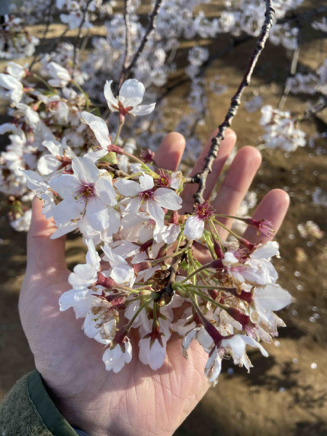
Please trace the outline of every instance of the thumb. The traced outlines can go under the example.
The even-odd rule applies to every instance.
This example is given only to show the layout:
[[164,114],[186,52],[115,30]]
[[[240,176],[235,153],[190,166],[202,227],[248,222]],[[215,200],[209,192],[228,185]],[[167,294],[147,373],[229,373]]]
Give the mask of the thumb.
[[43,202],[36,197],[35,197],[32,204],[32,218],[30,227],[27,238],[27,270],[31,273],[39,273],[51,267],[58,269],[63,269],[67,268],[65,257],[65,246],[66,236],[53,240],[49,238],[57,228],[53,219],[46,219],[42,212],[42,208]]

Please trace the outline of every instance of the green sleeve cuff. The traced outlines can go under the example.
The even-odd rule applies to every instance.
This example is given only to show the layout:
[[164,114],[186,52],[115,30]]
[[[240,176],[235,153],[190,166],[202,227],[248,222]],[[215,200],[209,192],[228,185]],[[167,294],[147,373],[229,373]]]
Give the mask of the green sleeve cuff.
[[75,431],[60,413],[52,401],[45,388],[40,374],[36,370],[31,373],[23,377],[17,382],[6,396],[0,406],[0,428],[3,434],[10,436],[14,435],[19,436],[78,436]]
[[56,436],[76,436],[78,435],[57,409],[45,388],[40,374],[35,370],[30,374],[28,382],[28,389],[30,398],[35,408],[42,420],[44,424],[51,433]]

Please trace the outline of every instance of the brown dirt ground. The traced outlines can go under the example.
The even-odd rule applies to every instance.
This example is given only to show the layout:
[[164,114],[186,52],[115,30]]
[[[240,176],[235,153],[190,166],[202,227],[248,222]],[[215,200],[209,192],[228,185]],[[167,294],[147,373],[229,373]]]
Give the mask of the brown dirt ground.
[[[255,179],[253,187],[261,198],[269,189],[286,187],[291,196],[291,206],[284,224],[276,239],[281,243],[282,258],[274,262],[280,274],[280,283],[291,292],[297,301],[289,308],[283,311],[282,316],[289,327],[280,331],[279,343],[268,347],[270,356],[267,360],[255,351],[250,355],[254,366],[250,374],[226,361],[218,386],[210,390],[197,407],[178,430],[176,436],[192,435],[239,436],[279,435],[300,436],[327,436],[327,350],[325,346],[327,338],[327,236],[307,247],[307,241],[301,238],[296,225],[313,219],[327,234],[326,207],[313,204],[312,193],[317,186],[327,191],[327,149],[325,139],[319,143],[325,153],[318,155],[307,146],[288,157],[282,152],[263,151],[263,166]],[[4,217],[0,217],[0,274],[1,278],[0,307],[0,400],[18,378],[33,368],[33,359],[20,324],[17,307],[18,295],[25,271],[26,253],[26,235],[12,230]],[[207,73],[208,77],[218,74],[223,82],[228,85],[228,91],[220,96],[209,96],[209,113],[205,126],[199,127],[198,133],[204,138],[221,121],[229,104],[230,97],[239,83],[253,45],[250,41],[215,63]],[[260,60],[250,87],[244,97],[251,98],[253,90],[258,90],[266,104],[277,105],[290,64],[290,56],[282,49],[269,44]],[[327,54],[326,46],[305,23],[299,68],[304,71],[314,70]],[[257,138],[262,132],[259,124],[260,112],[249,114],[241,109],[233,125],[238,137],[238,148],[250,144],[258,145]],[[67,257],[70,267],[83,259],[83,251],[79,238],[67,242]],[[172,118],[182,114],[182,102],[188,91],[186,85],[171,95]],[[326,131],[327,110],[304,127],[309,134]],[[306,107],[306,98],[301,96],[289,96],[285,108],[302,112]],[[210,43],[210,50],[220,50],[225,42],[225,38],[219,38],[214,43]],[[299,247],[306,250],[309,259],[302,261],[296,256],[296,251]],[[1,102],[0,113],[5,115],[5,104]],[[315,312],[319,315],[315,322],[309,321]],[[38,26],[32,30],[41,35],[42,27]],[[227,374],[227,368],[234,368],[234,374]],[[317,369],[311,369],[311,363],[316,363]],[[55,26],[52,36],[59,30]],[[316,6],[325,2],[313,2]],[[308,0],[304,6],[311,6]],[[0,121],[6,120],[2,114]]]

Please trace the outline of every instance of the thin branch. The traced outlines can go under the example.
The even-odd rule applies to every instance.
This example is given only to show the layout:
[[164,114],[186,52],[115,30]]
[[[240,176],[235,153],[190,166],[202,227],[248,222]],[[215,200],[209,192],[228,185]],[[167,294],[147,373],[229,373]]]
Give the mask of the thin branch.
[[253,72],[256,64],[268,38],[270,29],[273,23],[274,14],[275,12],[272,6],[272,0],[265,0],[266,4],[266,11],[264,24],[263,24],[260,36],[255,46],[254,51],[250,59],[246,72],[238,89],[234,96],[232,98],[230,107],[223,123],[219,127],[218,134],[212,140],[211,147],[207,156],[205,159],[205,164],[201,171],[194,176],[193,177],[198,184],[198,188],[194,196],[194,203],[199,204],[203,203],[204,199],[203,195],[206,187],[206,181],[208,176],[211,172],[213,163],[217,156],[220,144],[224,138],[226,129],[231,125],[233,119],[237,113],[241,103],[241,98],[245,89],[249,84]]
[[299,21],[307,21],[311,18],[317,15],[327,12],[327,6],[319,6],[321,7],[314,8],[297,14],[293,13],[292,14],[277,20],[277,24],[283,24],[294,20]]
[[120,76],[119,83],[119,88],[121,87],[125,79],[127,70],[129,65],[129,61],[131,49],[130,19],[130,4],[131,0],[125,0],[124,5],[124,10],[125,32],[125,54],[122,69]]
[[327,98],[326,96],[322,96],[316,105],[312,106],[307,110],[304,112],[303,116],[298,118],[298,119],[295,121],[300,122],[310,119],[310,118],[315,116],[327,107]]
[[291,89],[291,85],[290,84],[289,79],[295,76],[299,57],[299,53],[300,49],[299,44],[298,47],[294,50],[291,65],[290,72],[287,79],[283,94],[279,102],[278,106],[278,110],[282,110],[284,106]]
[[73,79],[76,67],[77,54],[79,51],[81,44],[81,37],[82,29],[86,20],[87,11],[90,4],[93,0],[88,0],[84,9],[81,22],[78,28],[78,33],[74,47],[73,62],[73,68],[71,76]]
[[[56,49],[57,46],[61,40],[66,34],[69,30],[69,26],[67,25],[65,29],[59,37],[55,39],[55,40],[48,50],[47,51],[47,52],[40,55],[38,59],[35,60],[34,64],[39,62],[48,54],[49,54]],[[31,65],[29,68],[31,72]]]
[[[42,36],[42,40],[40,46],[43,46],[44,42],[45,44],[47,34],[51,23],[52,14],[52,10],[55,4],[55,0],[50,0],[48,7],[47,14],[46,25]],[[29,70],[31,70],[34,65],[37,61],[37,54],[35,53],[33,58],[29,66]]]
[[156,26],[156,21],[159,11],[161,5],[163,1],[164,0],[156,0],[156,2],[152,13],[150,17],[150,22],[148,27],[138,49],[135,54],[130,64],[126,69],[124,72],[123,77],[123,81],[124,81],[134,67],[138,59],[142,53],[147,43],[152,32],[155,30]]
[[[212,166],[214,161],[217,156],[220,144],[224,137],[226,129],[231,125],[231,123],[237,112],[241,102],[241,97],[244,90],[249,84],[253,72],[256,64],[268,38],[270,29],[273,23],[275,11],[272,6],[272,0],[265,0],[266,6],[265,20],[261,32],[260,36],[255,46],[254,51],[251,57],[245,74],[237,91],[231,100],[231,105],[223,123],[219,127],[219,131],[215,138],[212,139],[211,147],[205,160],[205,164],[202,170],[188,180],[192,183],[198,183],[198,189],[194,196],[194,204],[201,204],[204,200],[203,196],[206,186],[207,176],[212,170]],[[172,284],[175,280],[182,261],[186,252],[174,258],[171,265],[168,283],[161,292],[164,293],[173,294],[173,289]],[[187,240],[185,247],[185,249],[191,249],[193,245],[194,240]]]

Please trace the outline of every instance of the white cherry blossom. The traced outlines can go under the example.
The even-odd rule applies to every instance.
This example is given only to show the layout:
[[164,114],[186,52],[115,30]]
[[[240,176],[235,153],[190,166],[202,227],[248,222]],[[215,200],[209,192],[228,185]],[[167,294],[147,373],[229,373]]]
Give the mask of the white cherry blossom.
[[43,145],[50,153],[43,156],[39,159],[38,164],[38,170],[41,174],[45,175],[49,175],[53,173],[58,170],[61,165],[64,170],[64,163],[69,164],[69,161],[77,157],[76,155],[66,143],[65,137],[62,143],[54,140],[52,141],[44,141]]
[[132,198],[126,204],[126,211],[137,213],[141,206],[153,219],[160,228],[164,228],[164,216],[165,214],[163,208],[170,210],[178,210],[181,208],[182,200],[172,189],[162,188],[155,189],[153,177],[145,174],[139,178],[139,183],[129,180],[120,180],[116,182],[115,187],[122,195]]
[[127,337],[123,343],[124,344],[118,344],[113,347],[115,348],[108,348],[105,352],[103,356],[103,361],[106,366],[106,370],[110,371],[111,369],[115,373],[117,373],[127,364],[132,360],[132,346],[130,341]]
[[73,175],[65,174],[53,179],[49,183],[50,187],[62,197],[63,201],[58,204],[54,210],[53,216],[56,222],[61,224],[71,220],[81,218],[85,214],[90,225],[96,230],[100,231],[108,229],[110,225],[114,229],[118,229],[120,222],[120,218],[119,214],[113,207],[117,204],[115,190],[112,185],[110,176],[102,176],[99,170],[89,158],[74,158],[72,162]]
[[141,105],[144,96],[145,90],[144,84],[135,79],[129,79],[123,83],[119,92],[119,96],[115,98],[111,89],[112,81],[107,81],[104,90],[105,97],[109,106],[110,110],[119,112],[123,115],[129,113],[135,116],[141,116],[150,114],[155,108],[155,103],[147,105]]
[[22,98],[23,94],[23,86],[21,82],[16,78],[8,74],[1,73],[0,76],[0,97],[4,99],[9,99],[12,104],[16,104],[20,102]]
[[47,71],[51,78],[49,81],[50,85],[56,88],[64,87],[71,81],[71,77],[67,69],[63,67],[55,62],[50,62],[47,67]]

